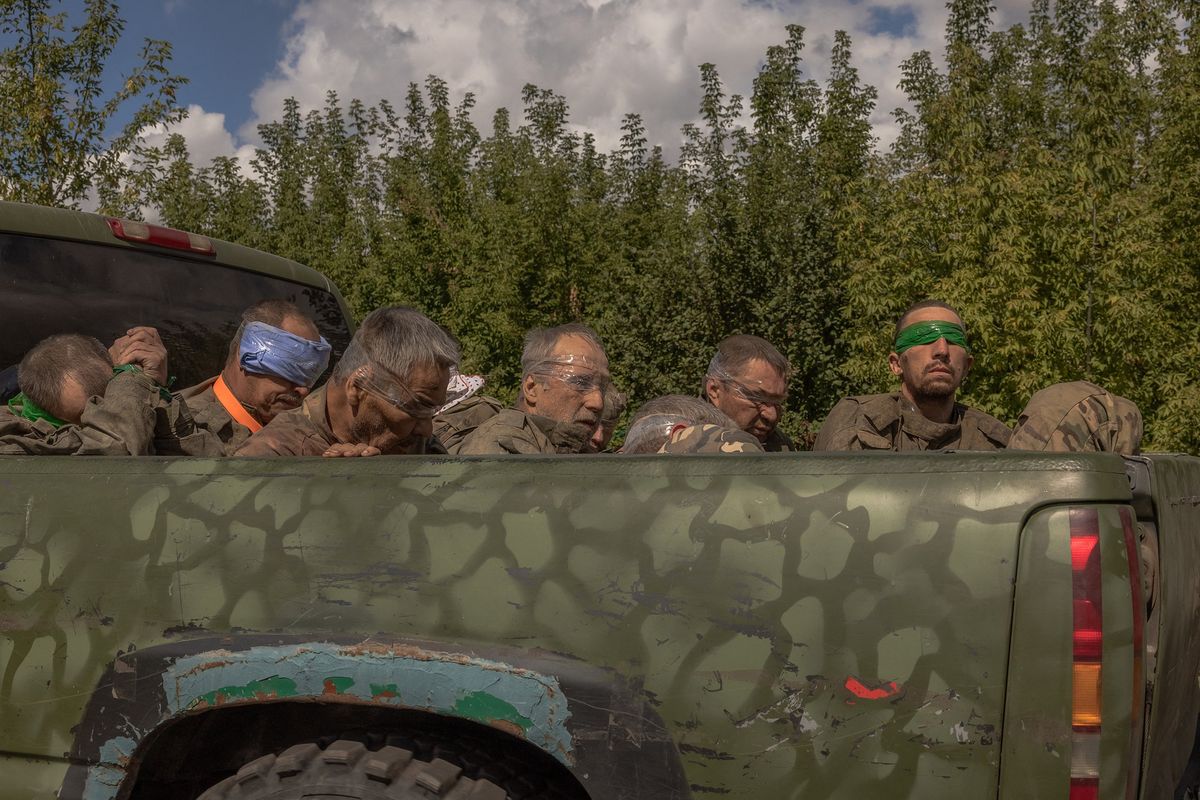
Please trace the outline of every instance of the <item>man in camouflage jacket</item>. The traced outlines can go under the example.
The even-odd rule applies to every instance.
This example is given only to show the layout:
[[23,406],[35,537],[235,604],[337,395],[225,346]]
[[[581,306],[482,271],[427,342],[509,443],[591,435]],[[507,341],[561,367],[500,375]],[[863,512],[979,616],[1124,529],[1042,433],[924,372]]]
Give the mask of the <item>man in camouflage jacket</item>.
[[915,303],[900,317],[895,329],[895,347],[889,357],[890,370],[902,381],[898,393],[852,397],[841,400],[827,416],[813,450],[824,451],[888,450],[895,451],[947,449],[972,450],[993,450],[1005,448],[1011,431],[1000,421],[983,412],[955,402],[956,393],[973,363],[962,322],[956,311],[942,301],[928,300]]
[[1012,449],[1057,452],[1115,452],[1126,455],[1139,454],[1143,427],[1140,411],[1132,401],[1112,394],[1096,384],[1084,381],[1057,384],[1037,392],[1031,399],[1019,419],[1008,446]]
[[610,386],[607,357],[599,339],[591,329],[579,324],[569,324],[553,328],[533,330],[527,336],[523,351],[521,392],[515,407],[505,409],[484,421],[451,452],[460,455],[581,453],[587,450],[601,420],[606,392]]

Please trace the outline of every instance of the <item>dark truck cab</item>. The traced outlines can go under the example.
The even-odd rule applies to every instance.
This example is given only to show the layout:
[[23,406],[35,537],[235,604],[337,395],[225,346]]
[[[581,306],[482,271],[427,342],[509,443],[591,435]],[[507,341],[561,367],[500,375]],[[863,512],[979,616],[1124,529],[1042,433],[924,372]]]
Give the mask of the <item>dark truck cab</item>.
[[[578,798],[1170,798],[1181,792],[1200,710],[1200,458],[1007,453],[767,454],[757,456],[290,459],[5,457],[0,468],[0,798],[304,797],[293,753],[356,776],[337,797],[487,796]],[[112,241],[105,220],[37,209],[15,224],[0,205],[0,277],[13,281],[11,254],[69,245],[90,248],[71,265],[112,257],[114,278],[131,255],[198,280],[225,269],[286,282],[295,297],[330,297],[322,332],[351,329],[334,287],[296,265],[215,242],[215,257]],[[184,341],[215,323],[174,324],[191,295],[172,279],[145,304],[116,318],[166,328],[169,347],[202,350]],[[363,766],[399,752],[438,768],[405,794]],[[55,326],[45,325],[10,347],[24,348]],[[264,295],[242,294],[226,298],[235,310]]]

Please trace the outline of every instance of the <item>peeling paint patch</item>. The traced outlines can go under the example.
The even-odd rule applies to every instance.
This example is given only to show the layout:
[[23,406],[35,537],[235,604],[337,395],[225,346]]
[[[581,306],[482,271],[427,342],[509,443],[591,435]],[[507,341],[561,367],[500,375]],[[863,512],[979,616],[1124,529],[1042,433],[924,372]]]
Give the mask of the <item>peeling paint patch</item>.
[[526,731],[532,726],[532,720],[518,713],[516,708],[509,703],[486,692],[475,692],[459,700],[455,705],[454,710],[458,715],[471,719],[487,723],[506,722],[517,725],[521,730]]
[[323,694],[328,695],[334,695],[343,694],[354,685],[354,679],[349,677],[339,676],[332,676],[324,679],[323,688]]
[[468,718],[523,737],[569,766],[573,761],[573,744],[565,723],[571,714],[556,678],[505,664],[407,646],[392,646],[369,643],[350,646],[313,643],[293,646],[254,647],[243,651],[208,652],[180,659],[163,673],[163,686],[170,714],[208,706],[280,698],[345,697],[379,704],[400,706]]
[[121,736],[112,739],[101,745],[99,762],[88,769],[82,800],[110,800],[115,797],[122,781],[125,777],[128,763],[136,748],[137,742],[130,738]]
[[[844,684],[845,688],[856,697],[865,700],[876,700],[894,697],[901,694],[902,690],[901,685],[894,681],[883,682],[875,686],[869,686],[856,677],[848,676]],[[855,701],[847,701],[851,704]]]
[[221,687],[195,698],[188,708],[207,706],[214,706],[237,701],[275,699],[296,696],[296,683],[287,677],[273,676],[259,680],[255,680],[243,685],[233,685]]

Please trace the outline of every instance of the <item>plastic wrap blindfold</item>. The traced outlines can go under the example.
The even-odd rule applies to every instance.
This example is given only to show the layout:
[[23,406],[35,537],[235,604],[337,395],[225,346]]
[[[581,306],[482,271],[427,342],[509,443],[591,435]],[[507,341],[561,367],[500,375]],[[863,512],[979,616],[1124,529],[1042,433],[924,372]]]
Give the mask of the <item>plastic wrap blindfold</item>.
[[322,336],[319,341],[312,341],[260,322],[251,322],[245,326],[239,346],[239,363],[247,372],[276,376],[298,386],[311,387],[325,370],[330,360],[331,346]]
[[928,321],[916,323],[905,328],[901,331],[894,344],[894,351],[899,355],[914,346],[931,344],[940,339],[944,338],[948,344],[960,346],[969,353],[970,349],[967,343],[965,331],[960,325],[946,321]]

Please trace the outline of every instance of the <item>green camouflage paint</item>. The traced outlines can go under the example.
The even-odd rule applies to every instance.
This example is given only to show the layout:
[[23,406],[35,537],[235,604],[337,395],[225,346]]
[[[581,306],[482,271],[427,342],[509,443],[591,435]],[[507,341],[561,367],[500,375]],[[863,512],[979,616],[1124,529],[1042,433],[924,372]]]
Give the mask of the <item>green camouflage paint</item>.
[[[556,653],[622,677],[663,723],[679,750],[693,795],[862,798],[996,796],[998,787],[1014,596],[1022,528],[1031,509],[1059,502],[1128,502],[1129,488],[1119,458],[983,454],[451,459],[282,460],[7,459],[0,498],[0,669],[0,746],[41,759],[67,752],[88,699],[119,651],[235,631],[303,635],[306,645],[181,658],[163,685],[175,714],[206,702],[255,702],[253,686],[285,677],[295,682],[297,695],[421,707],[487,721],[524,736],[565,764],[607,744],[574,739],[569,696],[558,706],[534,707],[536,690],[553,696],[554,676],[472,658],[474,647],[489,645]],[[389,646],[380,635],[439,643],[418,654]],[[421,675],[444,689],[432,704],[411,683]],[[507,692],[475,682],[481,675],[516,681]],[[362,636],[360,649],[322,641],[349,634]],[[633,726],[620,734],[635,744],[642,734]],[[135,741],[150,731],[125,731]]]

